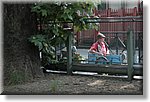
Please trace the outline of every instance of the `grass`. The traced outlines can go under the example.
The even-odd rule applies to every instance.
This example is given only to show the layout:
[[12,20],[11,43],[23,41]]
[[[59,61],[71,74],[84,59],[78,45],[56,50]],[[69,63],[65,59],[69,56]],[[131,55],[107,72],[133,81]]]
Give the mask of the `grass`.
[[22,84],[24,81],[25,83],[25,74],[24,73],[20,71],[14,70],[10,75],[10,80],[9,85],[13,85]]

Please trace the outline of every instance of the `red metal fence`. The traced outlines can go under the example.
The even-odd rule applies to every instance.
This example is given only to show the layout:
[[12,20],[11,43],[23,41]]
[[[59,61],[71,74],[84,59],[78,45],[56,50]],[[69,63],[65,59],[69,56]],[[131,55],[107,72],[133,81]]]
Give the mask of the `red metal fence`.
[[[128,31],[128,27],[129,28],[133,30],[135,34],[142,33],[143,31],[143,22],[114,22],[112,23],[99,23],[99,31],[103,33],[108,34],[106,35],[110,38],[114,36],[115,35],[113,34],[120,33],[118,32],[123,33]],[[131,16],[135,17],[138,16],[142,16],[143,14],[143,9],[141,8],[135,8],[137,7],[130,9],[117,9],[119,10],[110,9],[110,8],[106,10],[96,10],[94,11],[96,16],[99,16],[100,18],[119,17],[126,17],[130,16],[131,18]],[[78,48],[80,46],[90,46],[94,41],[95,43],[96,37],[96,32],[93,28],[93,30],[88,30],[80,32],[77,33],[77,44]],[[122,40],[126,39],[125,35],[122,35],[121,38]],[[108,40],[108,44],[110,42],[109,38]]]
[[105,17],[116,17],[131,16],[139,16],[143,15],[143,9],[141,8],[134,7],[136,8],[132,8],[120,9],[111,9],[111,8],[104,10],[95,10],[94,12],[96,16]]

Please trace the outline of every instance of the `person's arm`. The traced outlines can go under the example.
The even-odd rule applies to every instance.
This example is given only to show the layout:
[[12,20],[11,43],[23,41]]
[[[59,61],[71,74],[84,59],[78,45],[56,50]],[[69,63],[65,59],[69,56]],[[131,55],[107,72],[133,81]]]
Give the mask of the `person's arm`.
[[93,44],[89,50],[88,52],[97,54],[100,55],[104,55],[102,53],[97,51],[96,48],[96,44]]
[[95,51],[96,50],[91,50],[88,52],[92,53],[99,54],[97,55],[103,56],[103,53]]
[[96,49],[97,51],[97,46],[95,42],[94,45],[93,43],[88,52],[92,53],[96,53],[97,52]]
[[98,54],[98,52],[93,49],[90,49],[89,51],[90,53],[94,53]]

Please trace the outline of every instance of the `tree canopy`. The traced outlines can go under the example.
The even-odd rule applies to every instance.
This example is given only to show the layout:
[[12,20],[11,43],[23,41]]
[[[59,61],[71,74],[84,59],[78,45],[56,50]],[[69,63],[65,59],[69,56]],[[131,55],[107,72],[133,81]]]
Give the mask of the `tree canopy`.
[[70,31],[67,31],[63,29],[66,27],[70,27],[76,32],[83,30],[90,29],[98,29],[97,25],[96,24],[86,23],[84,19],[89,18],[94,16],[93,11],[96,7],[96,3],[92,2],[66,2],[56,1],[58,2],[46,3],[37,3],[32,6],[32,12],[36,13],[37,15],[38,26],[39,24],[40,26],[40,30],[38,33],[38,35],[35,35],[30,38],[30,41],[36,45],[34,46],[38,46],[40,51],[41,51],[51,57],[48,61],[52,60],[51,58],[54,58],[54,46],[56,46],[61,43],[61,44],[66,43],[67,38],[70,33]]

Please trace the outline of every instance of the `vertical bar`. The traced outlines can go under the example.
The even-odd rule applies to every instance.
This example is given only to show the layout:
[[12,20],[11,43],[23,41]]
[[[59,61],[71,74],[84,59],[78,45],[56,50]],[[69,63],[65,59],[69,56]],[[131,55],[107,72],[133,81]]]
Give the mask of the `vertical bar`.
[[127,52],[128,56],[127,54],[128,58],[127,56],[128,66],[128,71],[127,69],[128,75],[128,80],[130,80],[131,81],[133,77],[133,39],[132,41],[133,35],[133,33],[130,29],[127,33]]
[[72,74],[72,32],[68,35],[67,42],[68,40],[67,47],[67,53],[68,51],[67,56],[67,74],[70,75]]
[[118,37],[118,33],[116,33],[116,54],[118,55],[119,54],[118,49],[119,51],[119,42],[117,41],[119,41]]
[[[137,22],[134,22],[136,21],[132,22],[133,28],[133,53],[135,58],[135,53],[136,45],[135,47],[136,43],[136,34],[135,23]],[[133,18],[133,20],[134,20],[134,19]]]
[[77,42],[76,45],[78,48],[79,44],[79,31],[75,34],[77,35],[76,38]]
[[[91,30],[93,31],[92,35],[93,33],[93,40],[95,43],[96,39],[96,30]],[[99,29],[99,31],[100,31],[100,30]]]
[[138,53],[139,57],[138,63],[140,63],[141,58],[140,60],[141,52],[141,43],[140,34],[139,32],[137,38],[138,36],[137,40],[138,38],[137,46],[138,44],[139,55]]

